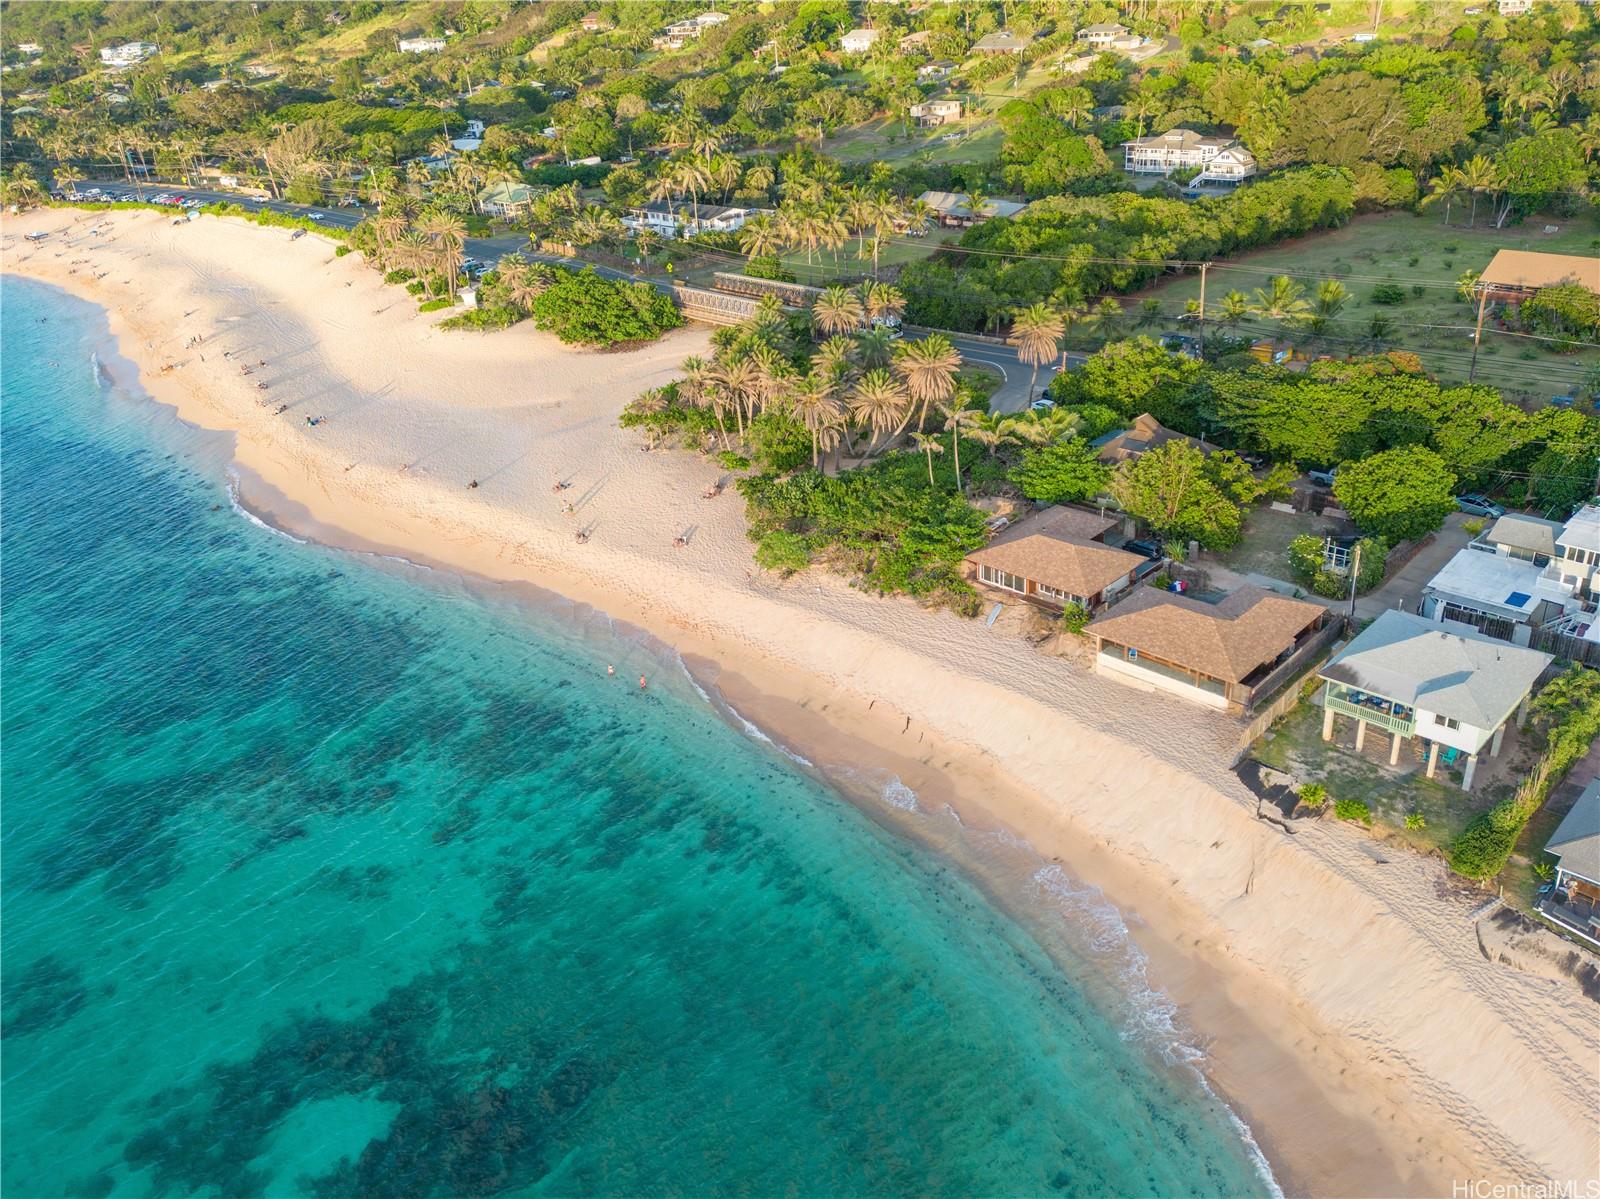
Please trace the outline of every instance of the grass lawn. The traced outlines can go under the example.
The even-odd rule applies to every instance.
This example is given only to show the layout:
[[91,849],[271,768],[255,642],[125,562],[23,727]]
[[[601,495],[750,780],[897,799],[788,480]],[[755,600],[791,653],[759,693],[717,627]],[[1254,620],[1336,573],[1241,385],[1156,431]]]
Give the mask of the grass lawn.
[[1289,542],[1305,532],[1321,536],[1338,530],[1338,523],[1310,514],[1291,514],[1279,512],[1264,505],[1249,510],[1239,543],[1224,553],[1217,554],[1216,559],[1222,566],[1239,573],[1256,573],[1279,579],[1292,580],[1287,553]]
[[[1291,274],[1311,293],[1320,279],[1337,278],[1352,292],[1352,298],[1321,348],[1330,353],[1363,349],[1368,323],[1376,313],[1388,317],[1395,326],[1385,345],[1417,352],[1428,370],[1447,382],[1465,382],[1471,357],[1475,306],[1459,298],[1453,283],[1464,271],[1481,271],[1500,247],[1592,256],[1600,250],[1600,229],[1590,217],[1532,217],[1522,224],[1495,231],[1480,218],[1477,228],[1443,224],[1440,216],[1391,213],[1358,217],[1343,228],[1302,238],[1213,265],[1208,282],[1208,313],[1213,315],[1222,296],[1232,289],[1250,295],[1278,272]],[[1476,379],[1531,400],[1573,393],[1588,369],[1600,362],[1600,348],[1564,356],[1486,324]],[[1175,320],[1188,300],[1199,297],[1199,276],[1186,276],[1158,285],[1132,298],[1130,306],[1150,297],[1159,300],[1169,320]],[[1370,301],[1374,285],[1389,281],[1407,289],[1404,303],[1381,306]],[[1283,334],[1277,326],[1247,322],[1239,332],[1255,335]],[[1315,349],[1315,339],[1304,333],[1297,339]],[[1453,219],[1464,222],[1467,214],[1458,206]],[[1542,232],[1547,225],[1557,226],[1557,233]]]
[[[1332,802],[1343,798],[1366,802],[1373,812],[1375,833],[1423,851],[1443,848],[1478,814],[1511,794],[1510,782],[1480,780],[1473,793],[1423,775],[1420,763],[1407,753],[1418,741],[1402,747],[1400,770],[1411,770],[1404,775],[1387,766],[1388,737],[1378,730],[1369,730],[1362,754],[1354,751],[1352,721],[1340,720],[1333,743],[1321,741],[1322,707],[1308,700],[1284,716],[1251,749],[1253,759],[1291,775],[1299,782],[1320,781],[1331,796],[1326,818],[1333,818]],[[1513,767],[1521,755],[1533,756],[1532,747],[1507,745],[1506,753],[1513,756],[1507,767]],[[1420,812],[1425,823],[1422,829],[1406,829],[1405,816]]]

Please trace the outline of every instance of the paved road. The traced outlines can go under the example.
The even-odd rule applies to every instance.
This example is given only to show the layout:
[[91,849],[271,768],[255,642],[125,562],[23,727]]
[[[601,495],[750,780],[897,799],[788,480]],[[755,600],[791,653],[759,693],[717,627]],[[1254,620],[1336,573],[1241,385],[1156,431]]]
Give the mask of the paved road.
[[[164,193],[180,194],[208,202],[232,203],[250,211],[269,211],[317,218],[326,225],[344,229],[354,228],[369,212],[363,207],[322,207],[302,205],[286,201],[257,199],[237,193],[163,183],[128,183],[116,180],[97,180],[80,185],[103,187],[117,194],[131,194],[143,197]],[[1021,360],[1014,348],[952,333],[947,334],[965,359],[991,367],[1000,372],[1003,382],[991,398],[991,410],[1003,413],[1021,412],[1030,404],[1029,385],[1032,368]],[[519,252],[532,259],[568,265],[576,260],[538,254],[531,251],[526,235],[503,235],[489,238],[467,238],[465,245],[466,254],[483,262],[493,262],[508,253]],[[1068,354],[1054,364],[1040,367],[1034,395],[1042,395],[1050,380],[1064,367],[1070,368],[1082,363],[1084,355]],[[635,276],[626,271],[594,263],[597,273],[610,278],[649,282],[666,291],[671,282],[657,277]]]

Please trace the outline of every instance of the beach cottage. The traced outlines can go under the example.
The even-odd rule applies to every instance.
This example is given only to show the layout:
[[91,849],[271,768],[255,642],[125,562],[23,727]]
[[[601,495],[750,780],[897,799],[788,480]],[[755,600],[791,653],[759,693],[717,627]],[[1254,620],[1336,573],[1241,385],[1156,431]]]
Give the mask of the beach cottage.
[[1093,613],[1158,565],[1147,558],[1105,544],[1103,538],[1119,523],[1116,518],[1058,505],[1020,522],[965,559],[968,577],[980,585],[1017,596],[1044,607],[1060,610],[1069,604],[1078,604]]
[[1479,756],[1487,749],[1491,757],[1499,754],[1507,724],[1524,722],[1531,690],[1553,658],[1548,654],[1492,639],[1465,627],[1445,627],[1417,615],[1391,609],[1382,613],[1322,668],[1323,740],[1334,740],[1339,716],[1356,721],[1354,748],[1361,751],[1368,728],[1376,728],[1390,738],[1389,763],[1397,766],[1403,744],[1419,737],[1426,756],[1426,776],[1433,778],[1442,755],[1447,765],[1466,755],[1462,788],[1471,789]]
[[1096,672],[1172,694],[1205,706],[1242,714],[1306,668],[1337,631],[1325,607],[1246,585],[1215,604],[1147,587],[1091,623],[1086,630],[1094,648]]

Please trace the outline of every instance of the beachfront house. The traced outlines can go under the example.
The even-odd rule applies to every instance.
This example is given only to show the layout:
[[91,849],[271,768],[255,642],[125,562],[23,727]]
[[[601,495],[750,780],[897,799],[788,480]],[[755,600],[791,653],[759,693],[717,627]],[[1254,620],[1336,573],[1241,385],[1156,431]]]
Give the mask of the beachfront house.
[[440,52],[446,47],[446,40],[441,37],[417,37],[398,40],[398,48],[401,53],[419,54]]
[[910,106],[909,114],[919,128],[936,127],[961,120],[963,111],[961,101],[952,99],[941,99],[924,101]]
[[1338,628],[1326,607],[1246,585],[1214,604],[1150,587],[1140,591],[1088,625],[1086,631],[1094,648],[1096,673],[1172,694],[1201,705],[1235,713],[1245,712],[1296,676],[1331,641]]
[[1471,789],[1479,757],[1486,747],[1491,757],[1499,754],[1507,724],[1526,720],[1528,696],[1553,656],[1490,638],[1464,626],[1446,627],[1420,616],[1393,609],[1385,611],[1318,671],[1327,684],[1322,694],[1324,741],[1335,739],[1339,716],[1356,721],[1354,747],[1360,752],[1369,726],[1390,737],[1389,763],[1398,766],[1403,746],[1416,739],[1426,761],[1426,777],[1434,778],[1441,756],[1449,766],[1465,755],[1463,789]]
[[509,219],[519,218],[526,215],[536,194],[535,190],[526,184],[502,181],[488,186],[478,193],[477,200],[479,211],[486,215]]
[[1085,27],[1076,33],[1076,40],[1083,42],[1096,49],[1107,49],[1120,40],[1124,40],[1130,37],[1130,31],[1124,25],[1112,23],[1100,23]]
[[1558,858],[1553,885],[1538,906],[1544,915],[1595,944],[1600,944],[1600,778],[1592,779],[1558,826],[1545,847],[1546,852]]
[[1028,44],[1029,39],[1020,37],[1008,30],[999,30],[981,37],[971,48],[972,53],[984,55],[1004,54],[1021,55]]
[[1473,628],[1487,636],[1525,646],[1531,643],[1533,634],[1579,606],[1572,582],[1563,580],[1557,571],[1520,558],[1486,552],[1469,546],[1458,551],[1422,589],[1419,608],[1421,615],[1434,621]]
[[1198,440],[1166,428],[1149,413],[1143,413],[1136,418],[1130,428],[1105,434],[1091,443],[1101,462],[1115,466],[1127,461],[1135,460],[1147,452],[1174,441],[1182,442],[1208,455],[1213,449]]
[[125,69],[139,64],[156,55],[159,51],[159,46],[155,43],[137,41],[102,47],[99,51],[99,58],[103,65],[115,69]]
[[979,214],[974,215],[967,202],[969,198],[966,194],[940,191],[926,191],[918,198],[931,209],[940,225],[968,227],[996,217],[1012,217],[1027,207],[1025,203],[993,199],[985,201]]
[[1256,162],[1251,154],[1230,137],[1203,135],[1193,130],[1181,127],[1124,142],[1125,170],[1134,173],[1169,175],[1178,170],[1200,169],[1201,174],[1194,180],[1230,184],[1238,183],[1256,174]]
[[1076,603],[1093,613],[1160,565],[1144,557],[1106,544],[1103,538],[1119,524],[1118,519],[1071,507],[1057,505],[1017,523],[987,545],[965,557],[966,575],[981,586],[1011,594],[1055,611]]
[[730,232],[740,230],[747,221],[769,210],[702,203],[697,207],[683,200],[671,202],[657,200],[628,207],[621,219],[623,224],[636,230],[650,230],[665,238],[688,237],[703,232]]
[[848,32],[841,37],[840,46],[842,51],[847,54],[857,55],[867,53],[879,38],[880,34],[878,30],[870,28],[858,28]]

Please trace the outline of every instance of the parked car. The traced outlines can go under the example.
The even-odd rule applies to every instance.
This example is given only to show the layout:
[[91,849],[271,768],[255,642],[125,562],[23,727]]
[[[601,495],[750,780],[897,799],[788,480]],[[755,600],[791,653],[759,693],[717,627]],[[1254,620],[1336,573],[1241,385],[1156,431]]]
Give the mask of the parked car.
[[1043,412],[1053,410],[1056,406],[1056,402],[1052,399],[1046,397],[1042,397],[1033,401],[1029,407],[1033,410]]
[[1467,493],[1457,497],[1457,508],[1463,512],[1476,516],[1497,518],[1505,514],[1505,509],[1481,494],[1475,493]]
[[1313,484],[1327,488],[1331,488],[1335,480],[1337,468],[1332,468],[1325,471],[1307,471],[1307,477]]
[[1160,561],[1165,558],[1165,554],[1161,546],[1152,540],[1140,539],[1127,542],[1121,547],[1128,552],[1138,554],[1154,561]]

